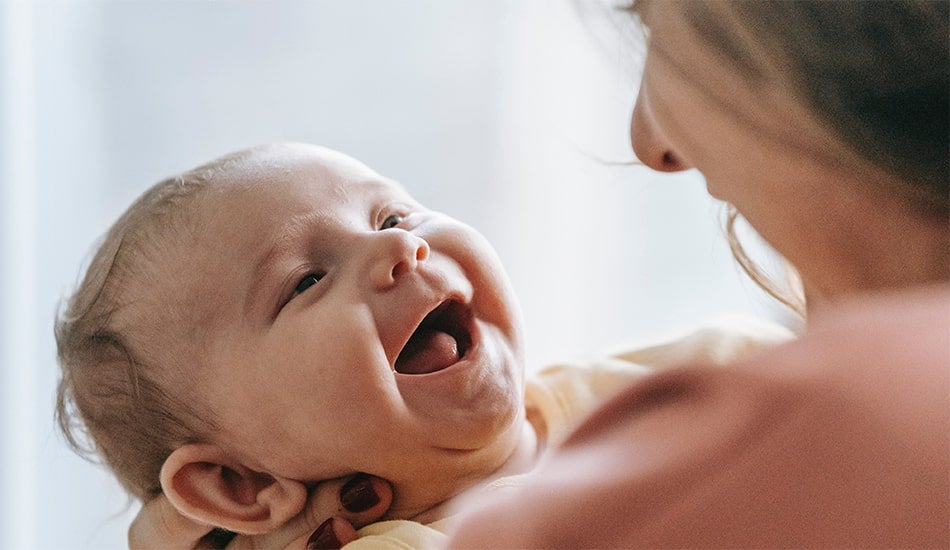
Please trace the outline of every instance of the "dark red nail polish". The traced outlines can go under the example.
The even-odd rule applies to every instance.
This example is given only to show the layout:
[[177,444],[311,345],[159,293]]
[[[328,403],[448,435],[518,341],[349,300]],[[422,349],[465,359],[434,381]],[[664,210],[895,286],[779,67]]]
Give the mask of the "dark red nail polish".
[[341,503],[346,510],[352,513],[357,513],[365,511],[377,504],[380,500],[379,496],[374,491],[369,474],[360,473],[356,475],[342,486],[340,493],[340,497]]
[[340,549],[342,545],[336,536],[333,526],[333,518],[330,518],[321,524],[308,539],[307,546],[307,550],[335,550]]

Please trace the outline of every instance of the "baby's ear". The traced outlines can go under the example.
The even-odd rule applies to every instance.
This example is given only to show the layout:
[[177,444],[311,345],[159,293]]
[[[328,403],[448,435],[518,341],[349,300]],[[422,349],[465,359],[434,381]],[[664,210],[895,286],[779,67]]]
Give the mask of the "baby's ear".
[[307,497],[306,487],[300,482],[254,471],[234,461],[217,446],[205,444],[187,444],[173,451],[163,464],[160,477],[163,492],[181,514],[196,520],[242,534],[261,534],[271,531],[299,513],[304,507]]

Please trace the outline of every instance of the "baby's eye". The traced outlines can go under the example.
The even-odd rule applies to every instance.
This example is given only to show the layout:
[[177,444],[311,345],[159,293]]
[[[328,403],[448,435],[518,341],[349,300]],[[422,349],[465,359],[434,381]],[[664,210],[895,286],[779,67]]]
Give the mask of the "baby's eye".
[[398,214],[390,214],[382,223],[380,229],[381,230],[389,229],[397,226],[404,221],[404,217]]
[[295,288],[291,297],[292,298],[302,293],[322,279],[326,275],[323,273],[312,273],[303,277]]

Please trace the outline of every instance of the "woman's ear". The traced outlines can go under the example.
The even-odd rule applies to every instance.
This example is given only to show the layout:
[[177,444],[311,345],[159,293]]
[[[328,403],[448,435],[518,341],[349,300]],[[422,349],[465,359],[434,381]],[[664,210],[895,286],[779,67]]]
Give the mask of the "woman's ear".
[[254,471],[234,461],[217,446],[205,444],[186,444],[172,452],[161,468],[160,481],[164,494],[180,513],[195,520],[243,534],[261,534],[272,530],[296,515],[303,509],[307,498],[307,488],[300,482]]

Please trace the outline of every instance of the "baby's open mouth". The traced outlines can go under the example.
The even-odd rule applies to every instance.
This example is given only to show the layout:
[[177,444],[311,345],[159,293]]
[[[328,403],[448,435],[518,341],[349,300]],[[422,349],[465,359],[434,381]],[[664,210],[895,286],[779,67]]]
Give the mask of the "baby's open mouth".
[[403,374],[425,374],[442,370],[460,361],[470,349],[472,343],[470,326],[471,320],[471,312],[467,306],[455,300],[447,300],[438,306],[425,317],[410,338],[396,360],[394,368],[396,372]]

